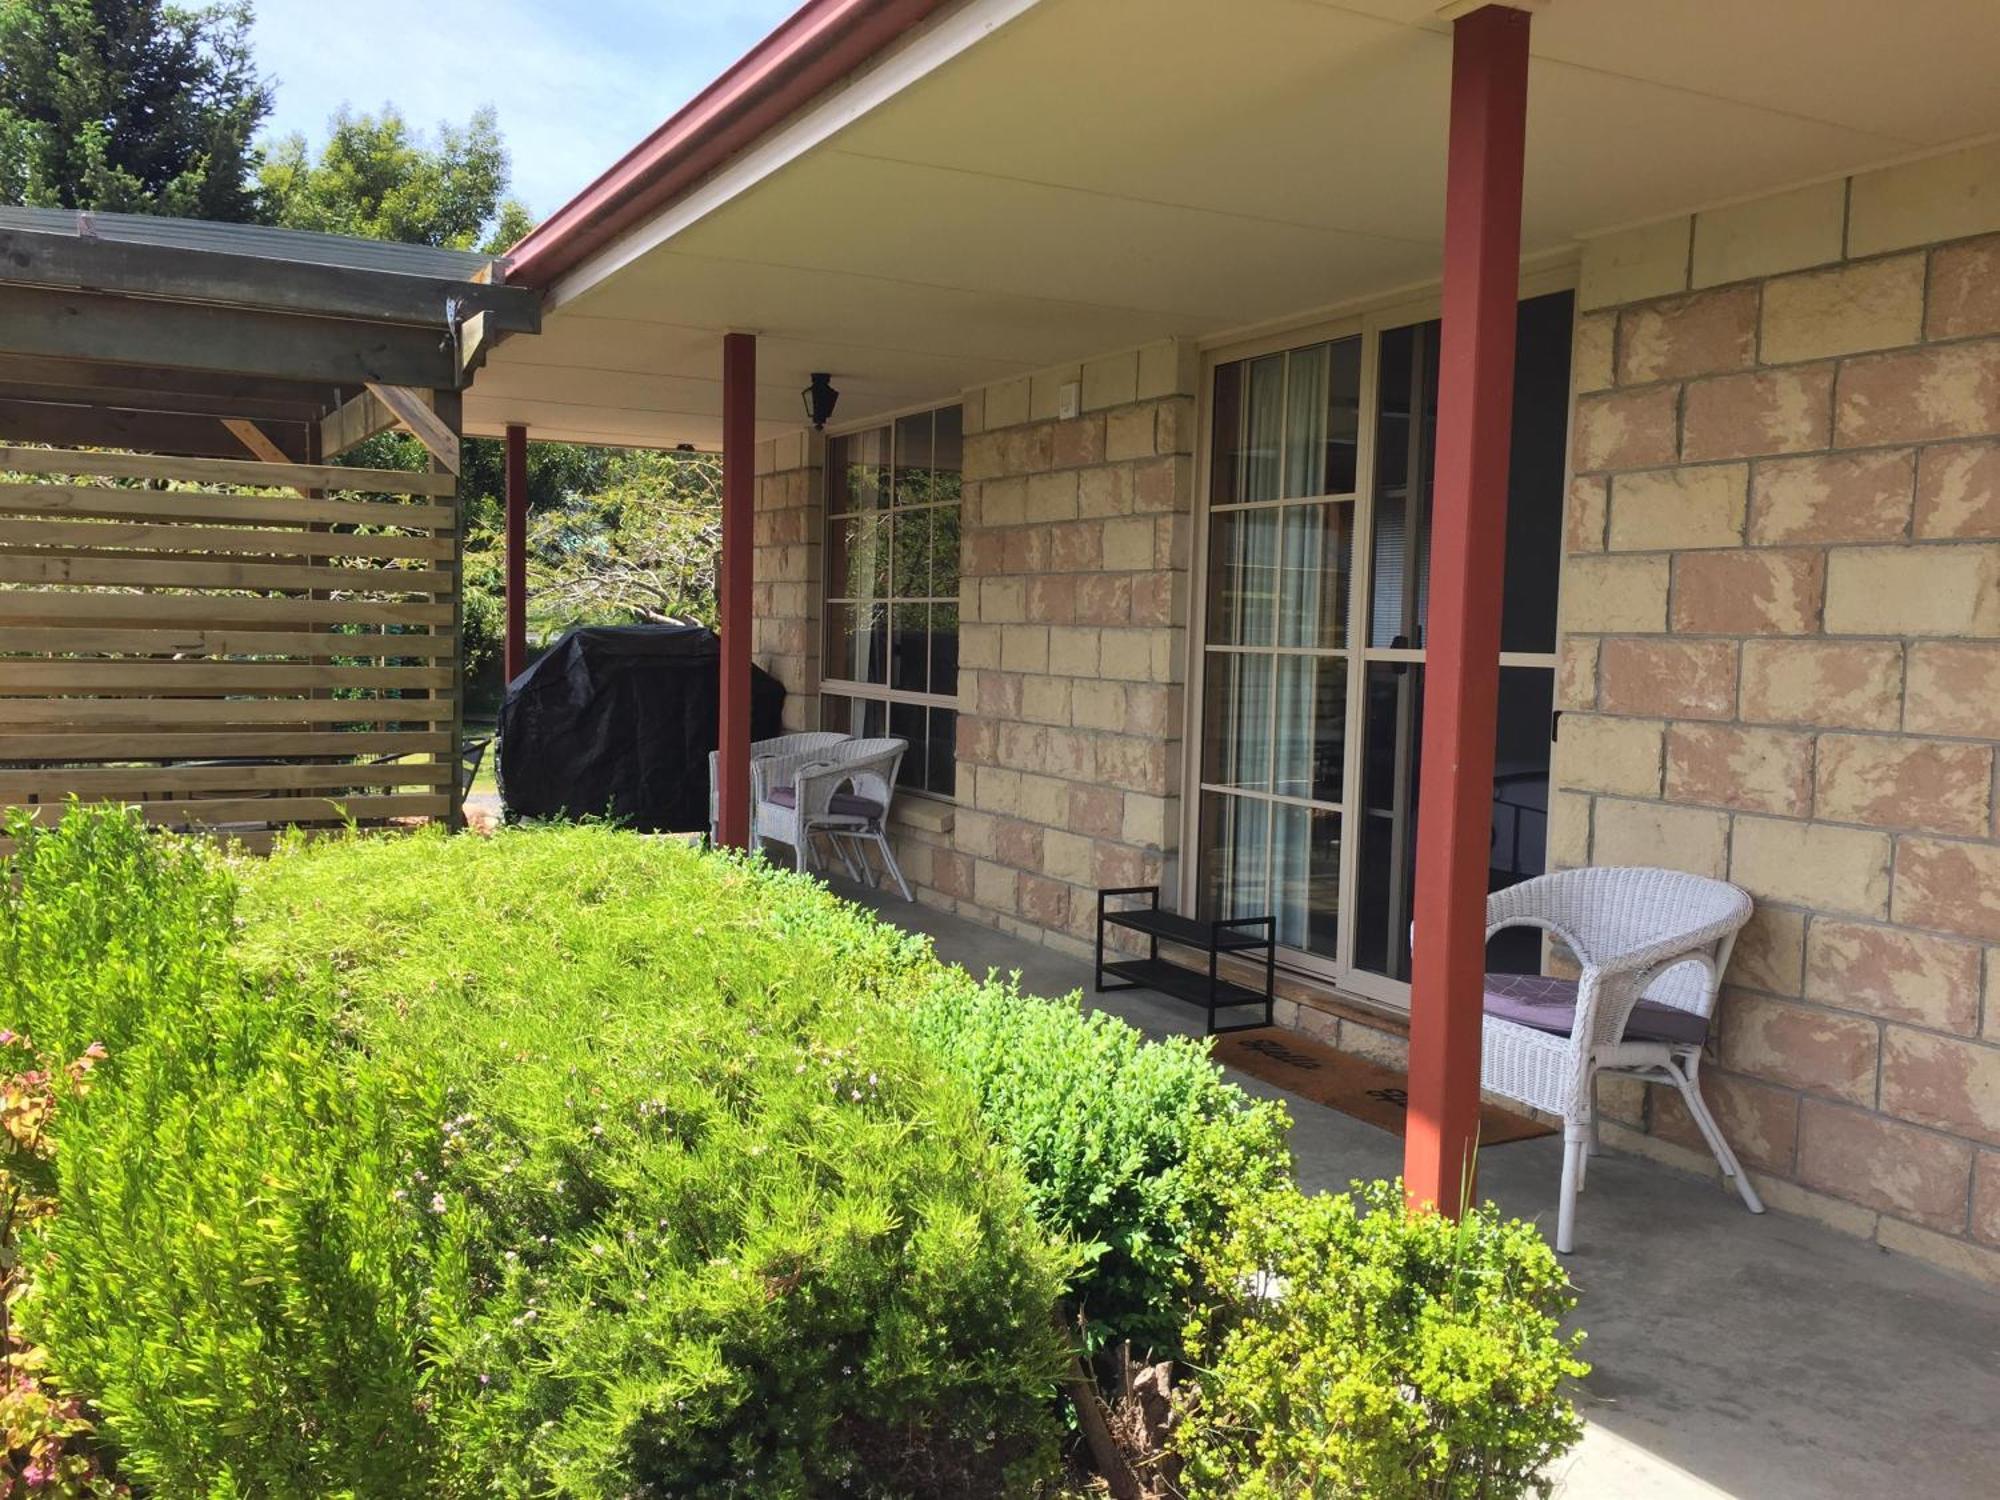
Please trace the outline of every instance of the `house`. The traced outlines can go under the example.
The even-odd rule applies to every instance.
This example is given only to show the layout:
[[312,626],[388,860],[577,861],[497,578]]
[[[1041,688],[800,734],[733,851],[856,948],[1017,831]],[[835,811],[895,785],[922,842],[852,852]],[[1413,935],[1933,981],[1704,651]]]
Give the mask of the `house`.
[[[921,899],[1077,955],[1091,942],[1098,888],[1156,882],[1182,911],[1276,914],[1287,1023],[1354,1050],[1413,1060],[1412,1188],[1437,1196],[1463,1157],[1477,1072],[1479,908],[1488,886],[1583,862],[1661,864],[1736,880],[1758,903],[1730,970],[1709,1097],[1770,1203],[2000,1285],[2000,855],[1994,790],[2000,680],[2000,24],[1977,0],[1921,0],[1891,8],[1797,0],[1583,0],[1437,7],[1433,0],[815,0],[515,249],[509,279],[544,292],[542,335],[500,346],[464,406],[469,432],[724,450],[728,633],[790,688],[789,722],[907,737],[899,846]],[[1700,1144],[1674,1102],[1633,1087],[1602,1098],[1613,1143],[1681,1160]],[[801,403],[818,372],[840,393],[823,433]]]

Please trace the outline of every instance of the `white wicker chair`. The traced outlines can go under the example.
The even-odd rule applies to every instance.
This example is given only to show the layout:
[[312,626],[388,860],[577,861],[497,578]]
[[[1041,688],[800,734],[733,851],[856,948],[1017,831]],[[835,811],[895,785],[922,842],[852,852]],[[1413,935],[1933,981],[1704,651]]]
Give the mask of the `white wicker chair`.
[[895,859],[886,834],[886,824],[907,742],[901,738],[845,739],[816,751],[802,753],[789,785],[758,778],[758,767],[775,768],[779,762],[753,763],[753,837],[791,844],[799,871],[809,869],[814,836],[826,836],[853,877],[874,879],[864,846],[872,844],[879,853],[883,866],[906,901],[914,899]]
[[1764,1208],[1701,1096],[1698,1074],[1703,1046],[1733,942],[1752,911],[1750,897],[1731,884],[1666,869],[1582,868],[1537,877],[1488,897],[1487,935],[1518,926],[1539,928],[1567,947],[1582,969],[1576,983],[1530,976],[1487,976],[1481,1074],[1484,1089],[1563,1117],[1565,1145],[1556,1237],[1558,1252],[1572,1250],[1576,1195],[1585,1184],[1587,1157],[1598,1152],[1594,1097],[1597,1074],[1608,1071],[1674,1085],[1720,1166],[1753,1214]]
[[[789,785],[799,766],[808,762],[819,753],[850,738],[838,732],[813,731],[787,734],[752,743],[750,747],[751,773],[751,800],[753,808],[762,795],[761,787]],[[711,842],[718,841],[719,789],[719,751],[710,751],[708,757],[709,801],[709,834]]]

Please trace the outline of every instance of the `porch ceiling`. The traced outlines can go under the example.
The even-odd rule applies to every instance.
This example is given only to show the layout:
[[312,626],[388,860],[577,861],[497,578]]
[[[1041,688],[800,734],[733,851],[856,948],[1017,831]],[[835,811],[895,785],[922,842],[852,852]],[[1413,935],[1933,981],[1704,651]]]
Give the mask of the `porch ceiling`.
[[[1205,337],[1435,279],[1439,266],[1450,32],[1427,0],[967,0],[816,104],[713,181],[556,283],[539,338],[502,344],[465,404],[468,431],[525,421],[534,436],[658,446],[719,441],[721,331],[758,330],[761,436],[797,426],[800,388],[817,368],[834,372],[843,422],[950,395],[968,386],[1169,336]],[[2000,131],[2000,33],[1987,6],[1947,0],[1557,0],[1536,16],[1523,228],[1527,254],[1559,253],[1593,232],[1865,168]]]

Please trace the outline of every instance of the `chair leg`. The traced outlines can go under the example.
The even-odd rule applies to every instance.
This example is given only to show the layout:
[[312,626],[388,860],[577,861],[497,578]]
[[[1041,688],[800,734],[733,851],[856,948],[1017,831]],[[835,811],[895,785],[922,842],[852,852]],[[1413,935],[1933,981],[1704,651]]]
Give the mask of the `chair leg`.
[[1564,1155],[1558,1213],[1555,1249],[1560,1253],[1567,1254],[1573,1250],[1576,1199],[1580,1186],[1587,1146],[1588,1126],[1583,1122],[1571,1122],[1564,1126]]
[[884,831],[879,828],[872,830],[871,836],[880,853],[888,874],[893,878],[904,900],[913,904],[914,897],[895,859]]
[[1591,1109],[1588,1153],[1591,1157],[1604,1155],[1599,1124],[1600,1112],[1598,1106],[1598,1081],[1601,1075],[1593,1069],[1591,1076],[1589,1096]]
[[1697,1054],[1673,1069],[1676,1084],[1686,1107],[1705,1139],[1725,1175],[1736,1189],[1748,1210],[1754,1214],[1764,1213],[1764,1205],[1719,1128],[1701,1093],[1698,1077],[1699,1059]]

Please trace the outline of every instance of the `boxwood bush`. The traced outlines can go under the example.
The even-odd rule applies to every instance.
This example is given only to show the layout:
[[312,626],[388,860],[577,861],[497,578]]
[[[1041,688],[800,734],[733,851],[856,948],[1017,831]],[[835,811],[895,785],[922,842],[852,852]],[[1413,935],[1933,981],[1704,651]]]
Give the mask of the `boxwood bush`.
[[[58,1145],[61,1207],[34,1247],[48,1268],[33,1314],[58,1376],[93,1401],[125,1473],[164,1495],[1010,1495],[1030,1492],[1051,1471],[1056,1431],[1048,1396],[1066,1355],[1051,1316],[1075,1257],[1035,1225],[1019,1173],[984,1135],[973,1099],[914,1041],[892,999],[927,968],[926,951],[788,875],[602,829],[337,841],[243,867],[237,910],[213,864],[115,814],[78,813],[8,870],[15,931],[71,930],[89,941],[13,943],[32,1024],[69,1024],[95,1004],[126,1028],[86,1105],[67,1114]],[[199,888],[198,921],[175,917],[119,1003],[74,974],[134,940],[86,925],[76,883]],[[217,961],[211,945],[241,922],[232,957]]]
[[918,1032],[978,1093],[988,1126],[1026,1173],[1034,1211],[1045,1225],[1081,1246],[1088,1259],[1072,1285],[1069,1301],[1093,1343],[1122,1337],[1158,1357],[1176,1356],[1202,1250],[1222,1233],[1234,1204],[1290,1181],[1289,1124],[1282,1104],[1254,1101],[1226,1081],[1202,1042],[1184,1037],[1149,1043],[1131,1026],[1109,1015],[1084,1011],[1076,1001],[1026,998],[1015,984],[973,982],[962,970],[939,968],[915,1012]]
[[1178,1436],[1188,1500],[1501,1500],[1551,1493],[1545,1466],[1579,1440],[1583,1428],[1563,1388],[1587,1368],[1576,1355],[1583,1337],[1560,1330],[1575,1298],[1556,1256],[1533,1225],[1500,1217],[1490,1204],[1454,1222],[1434,1212],[1406,1212],[1400,1183],[1356,1184],[1354,1195],[1304,1195],[1289,1186],[1241,1208],[1227,1237],[1207,1253],[1208,1291],[1188,1329],[1197,1398]]

